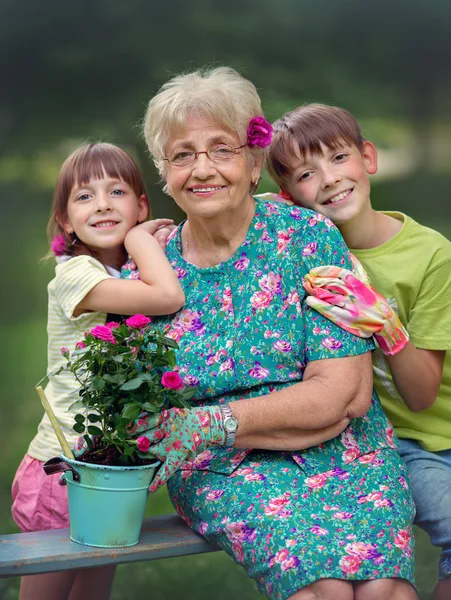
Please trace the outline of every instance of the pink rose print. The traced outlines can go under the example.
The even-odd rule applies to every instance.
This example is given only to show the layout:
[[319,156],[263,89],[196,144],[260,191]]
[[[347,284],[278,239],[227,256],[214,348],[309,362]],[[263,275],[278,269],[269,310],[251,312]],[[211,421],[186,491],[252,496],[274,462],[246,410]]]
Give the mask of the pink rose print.
[[323,528],[319,526],[314,526],[310,528],[310,530],[311,532],[317,535],[326,535],[330,532],[328,530]]
[[411,539],[411,534],[410,530],[407,526],[406,528],[399,531],[397,535],[394,539],[394,544],[399,548],[403,550],[407,549],[409,547]]
[[377,547],[373,544],[366,544],[362,542],[357,542],[349,544],[344,548],[347,553],[358,557],[362,560],[374,559],[380,556],[380,552],[377,551]]
[[203,327],[200,317],[199,312],[189,309],[183,309],[177,315],[173,322],[173,329],[179,329],[183,331],[197,331]]
[[311,242],[304,247],[302,253],[303,256],[307,256],[315,254],[316,250],[317,250],[318,244],[315,242]]
[[137,329],[141,329],[148,325],[151,321],[148,317],[142,314],[137,314],[128,318],[126,321],[127,326]]
[[207,533],[208,529],[208,523],[204,522],[201,522],[198,529],[200,534],[204,535]]
[[281,570],[283,571],[287,571],[296,568],[299,564],[300,562],[298,558],[299,557],[291,556],[285,560],[281,563]]
[[226,312],[233,312],[232,295],[231,289],[228,285],[224,291],[223,297],[221,299],[221,311]]
[[187,271],[184,269],[180,267],[175,267],[174,270],[176,274],[179,279],[183,279],[187,275]]
[[281,340],[277,340],[273,345],[274,348],[279,351],[283,353],[288,353],[290,352],[292,348],[291,344],[287,341]]
[[246,270],[250,262],[245,253],[242,253],[240,259],[239,259],[235,262],[234,267],[237,270],[242,271]]
[[222,497],[224,493],[224,490],[211,490],[206,496],[206,500],[209,501],[215,501]]
[[233,370],[235,365],[235,363],[233,359],[232,358],[228,358],[227,360],[222,363],[219,369],[220,372],[224,372],[226,371]]
[[358,447],[353,447],[348,449],[342,454],[343,461],[347,464],[350,463],[360,456],[360,452]]
[[321,474],[314,475],[305,479],[305,484],[310,488],[316,489],[321,488],[324,486],[327,481],[328,477],[329,476],[325,473],[319,473]]
[[259,379],[263,379],[269,376],[269,370],[265,368],[261,367],[260,363],[256,362],[255,364],[256,366],[248,371],[249,375],[254,378]]
[[233,552],[235,556],[239,562],[243,562],[244,560],[244,553],[242,544],[238,542],[237,542],[233,544],[232,549]]
[[276,294],[280,294],[282,290],[281,281],[281,275],[271,272],[269,273],[260,279],[259,285],[262,290],[270,293],[274,295]]
[[264,513],[271,516],[278,515],[290,502],[289,498],[286,495],[271,499],[268,504],[264,509]]
[[195,386],[199,385],[199,379],[192,375],[188,374],[183,377],[183,382],[188,386]]
[[350,519],[354,516],[353,513],[348,512],[344,511],[339,511],[335,513],[334,512],[333,517],[339,520],[346,520]]
[[251,298],[251,304],[253,308],[257,310],[261,310],[268,307],[271,303],[273,296],[270,292],[264,291],[256,291]]
[[233,522],[226,525],[225,532],[230,541],[235,542],[254,541],[256,537],[256,533],[255,529],[250,527],[244,522]]
[[327,337],[323,339],[321,344],[326,348],[334,350],[338,349],[342,347],[342,342],[332,337]]
[[277,250],[278,254],[279,254],[283,253],[286,249],[291,238],[291,237],[288,232],[284,231],[280,231],[277,237],[278,241]]
[[350,556],[345,556],[341,558],[339,563],[341,568],[344,573],[350,574],[354,574],[358,572],[360,566],[362,561],[359,557],[352,555],[348,555]]

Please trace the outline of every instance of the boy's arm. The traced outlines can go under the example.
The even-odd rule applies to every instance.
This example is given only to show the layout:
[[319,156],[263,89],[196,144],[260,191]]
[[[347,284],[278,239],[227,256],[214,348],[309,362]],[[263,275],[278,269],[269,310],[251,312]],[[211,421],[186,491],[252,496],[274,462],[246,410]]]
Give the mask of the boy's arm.
[[88,311],[96,311],[119,314],[138,314],[155,315],[172,314],[181,308],[185,302],[184,294],[177,277],[159,244],[152,235],[161,226],[169,221],[159,219],[140,224],[128,232],[124,242],[127,251],[133,258],[140,272],[140,280],[132,280],[108,279],[100,282],[89,292],[77,306],[77,314]]
[[416,347],[410,340],[403,350],[394,356],[386,356],[393,378],[395,385],[406,404],[412,412],[418,412],[431,407],[437,398],[441,382],[446,351],[421,349]]

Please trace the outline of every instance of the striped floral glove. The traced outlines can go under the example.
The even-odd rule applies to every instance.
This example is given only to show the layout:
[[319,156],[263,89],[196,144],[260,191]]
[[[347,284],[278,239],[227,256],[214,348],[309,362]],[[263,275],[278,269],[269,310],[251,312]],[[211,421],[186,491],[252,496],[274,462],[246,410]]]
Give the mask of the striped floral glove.
[[138,433],[143,427],[147,427],[137,439],[139,450],[159,459],[163,463],[156,475],[150,488],[150,492],[154,492],[162,485],[188,460],[192,459],[208,447],[225,445],[226,435],[223,425],[223,416],[219,407],[213,406],[187,409],[173,408],[143,419],[133,431]]
[[342,328],[356,336],[367,338],[373,335],[385,355],[395,355],[405,347],[409,340],[409,335],[396,313],[388,303],[386,299],[375,290],[363,268],[355,257],[353,257],[354,272],[335,266],[325,266],[313,268],[305,277],[303,281],[303,287],[309,295],[306,299],[306,303],[327,318]]

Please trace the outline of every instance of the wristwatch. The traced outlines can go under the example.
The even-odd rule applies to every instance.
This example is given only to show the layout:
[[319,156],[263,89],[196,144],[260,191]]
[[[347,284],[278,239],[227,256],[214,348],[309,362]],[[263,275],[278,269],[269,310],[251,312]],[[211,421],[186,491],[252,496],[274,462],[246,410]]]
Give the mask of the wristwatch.
[[221,411],[223,416],[223,427],[226,434],[225,447],[231,447],[235,444],[236,435],[238,427],[238,420],[234,417],[229,404],[225,404],[220,406]]

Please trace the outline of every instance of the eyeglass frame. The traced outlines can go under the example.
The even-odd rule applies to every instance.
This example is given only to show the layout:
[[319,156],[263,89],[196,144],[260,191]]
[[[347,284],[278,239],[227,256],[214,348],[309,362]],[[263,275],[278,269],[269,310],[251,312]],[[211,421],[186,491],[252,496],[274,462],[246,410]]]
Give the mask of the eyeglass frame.
[[235,157],[238,153],[238,151],[248,146],[248,143],[246,143],[241,146],[237,147],[233,147],[232,145],[228,144],[217,144],[210,149],[203,151],[187,151],[192,152],[194,156],[193,160],[189,162],[182,165],[178,165],[170,162],[170,159],[167,157],[163,157],[163,160],[168,162],[168,164],[174,167],[178,168],[182,168],[191,165],[196,162],[200,154],[206,154],[210,161],[215,162],[220,162],[225,159],[214,159],[210,157],[209,152],[212,149],[217,146],[226,146],[233,149]]

